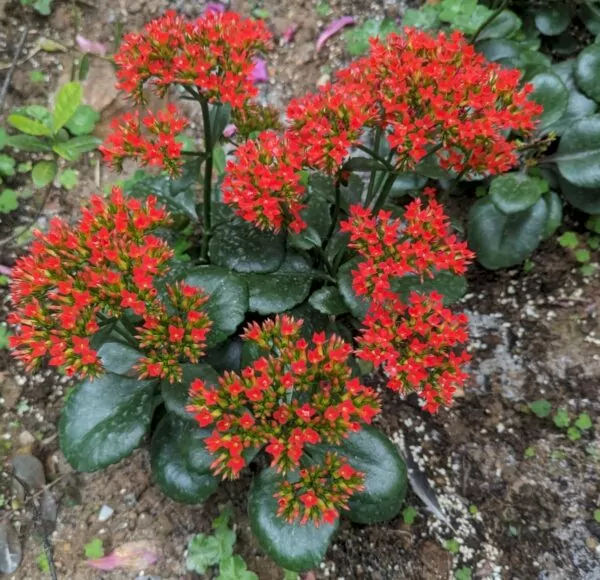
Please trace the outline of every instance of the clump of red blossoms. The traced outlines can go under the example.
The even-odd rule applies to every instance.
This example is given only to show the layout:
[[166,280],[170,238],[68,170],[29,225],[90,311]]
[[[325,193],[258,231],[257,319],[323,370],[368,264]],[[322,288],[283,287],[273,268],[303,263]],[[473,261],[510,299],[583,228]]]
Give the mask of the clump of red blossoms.
[[[244,452],[251,448],[259,448],[266,445],[265,450],[271,457],[271,466],[284,476],[299,469],[307,445],[322,443],[338,444],[352,431],[360,430],[360,421],[368,423],[379,413],[379,403],[377,395],[373,389],[363,386],[357,378],[353,378],[349,363],[352,347],[336,336],[326,337],[324,333],[315,333],[310,342],[300,337],[301,322],[285,315],[265,322],[260,327],[256,322],[247,328],[244,338],[271,354],[259,358],[239,374],[227,372],[219,379],[219,387],[209,386],[199,379],[193,382],[190,391],[191,403],[188,408],[202,427],[215,426],[212,434],[205,439],[205,446],[216,458],[212,466],[215,473],[222,473],[224,478],[235,478],[246,464]],[[331,504],[327,509],[343,508],[345,504],[335,484],[331,489]],[[337,482],[337,463],[332,462],[331,482]]]
[[302,155],[292,144],[271,131],[262,132],[255,140],[248,140],[236,150],[236,160],[228,162],[227,171],[222,185],[223,201],[233,207],[237,214],[245,220],[254,223],[258,228],[278,232],[284,225],[296,233],[307,227],[299,214],[304,206],[302,202],[305,195],[305,189],[301,182]]
[[103,153],[105,161],[112,165],[116,170],[120,171],[126,158],[136,159],[142,166],[155,166],[163,168],[171,175],[179,174],[182,164],[181,155],[182,143],[175,140],[188,124],[187,120],[179,115],[174,105],[170,104],[163,110],[159,111],[155,114],[150,111],[145,115],[140,124],[140,117],[138,112],[128,113],[119,118],[114,119],[111,124],[113,131],[99,149]]
[[211,102],[227,103],[234,107],[240,107],[258,93],[250,77],[254,66],[253,57],[270,47],[271,36],[263,21],[246,19],[235,13],[211,11],[194,21],[189,21],[169,10],[164,16],[148,23],[142,33],[132,33],[125,36],[114,58],[117,67],[118,87],[129,93],[138,101],[144,101],[143,88],[149,80],[159,96],[164,96],[170,84],[184,85],[200,92],[203,97]]
[[357,357],[382,367],[388,379],[387,385],[390,389],[404,393],[417,392],[424,402],[424,409],[433,413],[442,405],[450,406],[455,389],[463,384],[467,377],[460,367],[471,359],[467,352],[456,353],[453,349],[467,341],[467,317],[463,314],[455,315],[447,308],[443,307],[441,294],[434,292],[425,297],[413,291],[406,305],[397,299],[373,304],[363,322],[363,328],[357,340],[359,345]]
[[414,274],[420,277],[432,277],[436,271],[446,270],[456,274],[464,274],[469,263],[474,256],[465,242],[460,242],[451,231],[449,220],[440,204],[431,198],[435,191],[426,187],[424,194],[429,198],[424,205],[422,199],[417,199],[408,204],[402,219],[392,219],[390,212],[380,211],[375,217],[370,210],[359,205],[351,206],[349,219],[341,224],[341,231],[350,233],[349,247],[354,248],[363,259],[353,273],[353,288],[357,294],[378,302],[396,298],[392,288],[392,279]]
[[[15,356],[26,364],[28,369],[36,368],[47,356],[51,366],[64,367],[66,374],[93,377],[102,373],[103,369],[96,352],[90,345],[90,337],[104,325],[117,323],[129,311],[147,321],[160,321],[165,308],[157,297],[154,280],[168,272],[167,261],[174,255],[166,242],[151,233],[157,229],[170,223],[167,211],[157,205],[157,199],[150,196],[143,202],[133,198],[125,199],[120,189],[114,188],[108,201],[94,195],[76,228],[58,219],[53,220],[47,233],[35,232],[30,254],[18,260],[13,270],[11,293],[14,310],[9,316],[9,323],[19,327],[10,340]],[[204,300],[199,290],[185,297],[192,305]],[[208,324],[203,316],[193,324],[207,329]],[[153,344],[146,328],[142,333],[149,345]],[[188,351],[195,356],[199,354],[198,348]],[[184,341],[180,356],[186,356]],[[181,290],[177,287],[170,292],[176,294]],[[191,324],[189,311],[186,324]]]
[[518,70],[508,70],[487,61],[458,31],[448,34],[441,32],[435,36],[419,30],[407,28],[403,34],[390,34],[384,43],[378,39],[371,39],[371,51],[369,55],[356,61],[338,74],[338,90],[369,103],[377,103],[381,111],[380,127],[392,130],[388,136],[389,143],[396,151],[396,165],[408,170],[436,148],[435,154],[442,168],[461,173],[495,174],[507,171],[517,163],[516,143],[508,141],[503,132],[510,129],[526,133],[535,128],[534,117],[542,112],[542,107],[527,98],[533,87],[519,88],[520,74]]
[[363,481],[364,475],[352,468],[346,460],[335,453],[326,453],[321,464],[311,466],[300,470],[293,481],[286,480],[281,483],[280,490],[275,496],[278,501],[278,515],[284,518],[289,522],[293,522],[300,518],[300,523],[304,524],[311,520],[317,526],[322,522],[333,524],[339,517],[339,509],[347,509],[348,501],[353,494],[364,489]]

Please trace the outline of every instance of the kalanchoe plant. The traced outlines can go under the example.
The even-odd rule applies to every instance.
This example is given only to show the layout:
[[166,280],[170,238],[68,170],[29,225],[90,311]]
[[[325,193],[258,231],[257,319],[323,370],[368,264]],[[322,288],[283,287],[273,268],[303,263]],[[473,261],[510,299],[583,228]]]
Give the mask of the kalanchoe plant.
[[[411,29],[371,44],[371,53],[340,73],[336,82],[290,103],[284,123],[254,100],[257,92],[250,79],[256,57],[270,46],[270,37],[262,22],[247,21],[235,14],[212,12],[191,23],[171,12],[125,38],[116,57],[120,87],[142,104],[148,89],[166,98],[171,86],[179,86],[185,98],[198,102],[203,116],[203,148],[185,151],[177,137],[187,123],[174,107],[118,120],[103,149],[106,160],[119,168],[126,157],[166,170],[162,176],[139,175],[105,200],[95,196],[74,229],[56,219],[15,267],[12,294],[13,353],[32,370],[44,360],[84,380],[69,397],[60,421],[60,443],[67,460],[78,470],[95,471],[129,455],[151,430],[150,454],[154,481],[174,500],[190,503],[205,501],[218,487],[219,479],[236,479],[253,460],[259,468],[248,497],[252,528],[264,550],[286,569],[301,571],[315,566],[323,557],[342,515],[361,523],[383,522],[399,514],[406,489],[406,469],[394,445],[371,424],[382,408],[376,390],[363,384],[360,371],[381,370],[388,388],[402,394],[416,392],[428,412],[450,404],[454,393],[465,381],[466,316],[453,314],[446,306],[464,293],[463,275],[473,255],[455,236],[433,189],[420,190],[427,182],[412,172],[417,168],[444,169],[457,175],[498,173],[514,166],[519,141],[508,139],[509,128],[526,136],[541,108],[526,98],[530,88],[518,89],[518,76],[479,57],[459,33],[434,37]],[[225,145],[231,146],[223,177],[212,171],[225,154]],[[414,195],[405,206],[393,202],[409,190]],[[195,181],[200,176],[203,200],[197,203]],[[238,130],[222,135],[232,121]]]

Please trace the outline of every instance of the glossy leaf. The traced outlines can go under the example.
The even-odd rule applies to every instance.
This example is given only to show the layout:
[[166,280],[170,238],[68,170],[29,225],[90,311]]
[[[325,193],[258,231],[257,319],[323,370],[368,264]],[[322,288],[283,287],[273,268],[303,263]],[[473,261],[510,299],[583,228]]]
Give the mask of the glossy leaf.
[[79,105],[74,114],[65,125],[71,134],[79,136],[88,134],[92,132],[96,124],[100,119],[100,114],[94,110],[90,105]]
[[318,290],[312,294],[309,300],[310,305],[318,311],[324,314],[336,316],[348,312],[348,308],[343,299],[339,290],[335,287],[331,286],[327,286]]
[[535,204],[523,212],[507,215],[501,212],[489,198],[483,198],[474,204],[469,215],[468,238],[470,248],[475,251],[478,261],[485,267],[492,270],[509,267],[519,264],[535,250],[542,239],[548,218],[548,207],[543,199],[538,200]]
[[491,199],[499,210],[506,214],[518,213],[527,209],[537,202],[540,197],[548,190],[548,184],[542,179],[530,176],[524,173],[514,172],[498,176],[493,179],[490,186],[489,194]]
[[55,144],[53,147],[54,152],[69,161],[75,161],[84,153],[96,150],[102,142],[99,138],[89,135],[84,135],[82,136],[75,137],[65,142]]
[[579,53],[575,65],[574,74],[577,85],[584,94],[598,103],[600,103],[600,43],[589,46]]
[[569,92],[564,84],[557,75],[551,72],[542,72],[534,76],[530,81],[533,87],[533,91],[530,95],[530,99],[543,106],[543,111],[539,117],[539,122],[538,129],[542,130],[556,122],[563,116],[567,109],[569,97]]
[[191,415],[184,409],[189,402],[189,390],[192,382],[196,379],[200,379],[208,385],[218,385],[218,374],[212,367],[207,364],[182,364],[183,378],[180,383],[171,383],[165,379],[161,383],[161,392],[165,406],[167,410],[185,419],[191,420]]
[[299,233],[290,232],[288,235],[289,242],[294,247],[303,250],[308,250],[317,246],[321,246],[322,240],[326,237],[331,223],[330,208],[329,202],[325,199],[319,196],[311,196],[308,200],[305,208],[299,213],[308,227]]
[[41,122],[20,114],[13,114],[8,116],[7,120],[10,125],[25,134],[32,136],[52,136],[52,130]]
[[338,271],[337,280],[340,293],[343,299],[353,316],[360,320],[363,320],[369,308],[369,304],[367,300],[356,295],[352,286],[352,279],[353,281],[352,271],[356,270],[360,260],[354,257],[353,259],[341,265]]
[[36,188],[43,188],[52,183],[57,173],[57,164],[53,161],[40,161],[34,165],[31,173],[33,184]]
[[249,309],[262,315],[283,312],[304,301],[309,294],[313,276],[311,266],[301,256],[289,252],[279,270],[272,273],[264,274],[246,274],[242,276],[247,283],[249,290]]
[[216,266],[200,266],[190,271],[185,278],[185,282],[189,285],[203,289],[210,297],[205,306],[206,312],[212,322],[212,326],[208,336],[208,346],[214,346],[222,342],[229,336],[235,332],[237,328],[244,320],[245,315],[249,307],[249,293],[247,284],[243,277],[223,268]]
[[321,458],[329,451],[335,451],[349,460],[350,465],[365,475],[364,490],[353,495],[349,503],[349,511],[342,512],[344,516],[357,523],[370,524],[388,521],[399,514],[407,491],[407,467],[392,442],[380,431],[368,425],[363,425],[360,431],[351,433],[339,446],[325,445],[312,446],[309,451],[311,456]]
[[563,215],[562,205],[562,201],[557,193],[553,191],[549,191],[544,194],[543,198],[548,208],[548,218],[542,235],[544,240],[550,238],[556,231],[561,224]]
[[105,370],[118,375],[125,375],[130,374],[136,364],[143,356],[143,354],[129,346],[118,342],[106,342],[98,349],[98,355]]
[[571,205],[580,210],[593,215],[600,214],[600,187],[586,188],[578,187],[561,177],[559,178],[562,195]]
[[214,219],[215,225],[210,243],[210,255],[212,263],[241,273],[266,273],[273,272],[281,266],[285,256],[285,250],[284,237],[259,230],[249,223],[235,216],[231,209],[221,204],[217,206]]
[[218,489],[219,480],[210,473],[209,465],[204,462],[194,465],[195,468],[186,463],[182,449],[182,442],[194,431],[200,431],[195,423],[182,420],[168,413],[160,422],[152,439],[150,454],[153,479],[167,496],[176,501],[189,504],[202,503]]
[[119,461],[138,447],[149,427],[153,408],[153,393],[156,381],[142,381],[113,374],[107,373],[98,378],[82,382],[69,397],[66,403],[59,422],[59,432],[61,449],[67,460],[77,471],[92,472]]
[[546,6],[540,6],[535,8],[535,24],[538,30],[543,34],[547,36],[555,36],[560,34],[567,29],[571,21],[571,12],[569,8],[566,4],[549,4]]
[[562,176],[572,184],[581,188],[600,188],[600,115],[595,115],[577,121],[563,134],[558,147],[556,160],[558,168]]
[[59,90],[56,97],[53,115],[53,127],[54,133],[57,133],[75,114],[82,100],[82,88],[80,82],[70,82],[63,85]]
[[494,20],[483,29],[476,40],[481,41],[488,39],[510,38],[521,28],[522,23],[519,17],[513,12],[509,10],[504,10],[498,14]]
[[277,516],[278,505],[274,495],[278,490],[278,483],[279,477],[273,469],[265,469],[254,479],[249,496],[249,513],[252,532],[257,539],[262,549],[280,566],[288,570],[299,572],[306,571],[317,566],[324,557],[337,526],[324,523],[317,527],[312,523],[301,524],[297,522],[291,524]]
[[30,135],[19,134],[8,137],[7,143],[9,146],[24,152],[48,152],[52,150],[51,146],[38,138]]

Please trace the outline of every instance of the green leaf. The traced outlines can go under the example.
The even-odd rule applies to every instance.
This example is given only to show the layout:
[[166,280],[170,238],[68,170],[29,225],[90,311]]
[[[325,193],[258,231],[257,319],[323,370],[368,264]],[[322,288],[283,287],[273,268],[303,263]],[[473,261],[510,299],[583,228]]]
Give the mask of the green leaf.
[[408,506],[402,510],[402,514],[404,523],[408,525],[412,525],[414,522],[418,514],[418,512],[414,507],[410,506]]
[[263,274],[273,272],[279,268],[283,262],[285,254],[284,236],[261,231],[249,223],[235,216],[230,208],[221,204],[215,206],[215,225],[209,248],[212,263],[242,273],[259,273]]
[[419,9],[407,9],[404,14],[402,21],[403,26],[422,29],[425,30],[431,30],[438,27],[440,22],[437,9],[434,5],[426,4]]
[[364,157],[354,157],[347,160],[344,164],[343,169],[349,171],[369,172],[374,171],[379,171],[387,169],[381,162],[377,160],[370,157],[362,156]]
[[18,199],[18,193],[11,189],[4,189],[0,194],[0,213],[6,214],[17,209],[19,204]]
[[242,340],[237,337],[233,337],[215,347],[208,349],[202,361],[210,365],[220,373],[227,371],[238,372],[241,370],[241,358],[243,345]]
[[279,269],[273,273],[263,274],[244,274],[243,278],[247,282],[249,290],[249,310],[263,315],[284,312],[292,308],[306,299],[310,291],[313,275],[311,266],[299,255],[289,252]]
[[218,375],[214,368],[206,364],[182,364],[183,377],[181,383],[171,383],[165,379],[161,383],[161,391],[166,409],[184,419],[191,420],[191,414],[187,412],[185,408],[189,401],[189,390],[192,382],[196,379],[200,379],[209,385],[214,386],[218,385]]
[[171,414],[167,414],[160,422],[152,438],[150,453],[153,479],[167,496],[179,502],[191,504],[203,502],[218,489],[219,480],[210,473],[210,464],[214,459],[202,446],[199,452],[203,459],[192,464],[185,460],[189,457],[189,440],[198,434],[206,436],[209,432],[199,430],[194,421],[184,421]]
[[543,111],[539,117],[539,122],[538,129],[542,130],[553,124],[560,120],[563,115],[567,110],[569,98],[569,92],[567,88],[558,76],[552,72],[543,72],[535,75],[530,81],[533,90],[529,97],[532,100],[543,106]]
[[600,44],[594,44],[586,48],[580,52],[576,60],[574,72],[575,79],[578,86],[585,95],[600,104]]
[[367,19],[362,25],[354,27],[344,33],[344,37],[346,44],[346,49],[351,56],[359,56],[366,53],[369,49],[369,38],[379,36],[380,25],[379,21],[372,19]]
[[225,128],[230,123],[231,115],[231,106],[228,104],[217,104],[210,104],[209,113],[212,137],[215,142],[219,140],[222,135]]
[[6,323],[1,323],[0,326],[0,350],[9,348],[9,340],[8,340],[10,335],[9,331],[8,331]]
[[273,469],[265,469],[254,479],[249,496],[249,514],[252,532],[257,539],[262,549],[280,566],[291,571],[300,572],[309,570],[317,566],[324,557],[332,537],[336,530],[338,523],[333,525],[324,523],[317,527],[311,522],[301,524],[297,521],[290,524],[284,519],[277,516],[278,505],[274,495],[278,490],[278,483],[281,479]]
[[7,146],[9,141],[9,137],[5,129],[0,127],[0,150],[1,150],[6,146]]
[[59,174],[58,179],[59,184],[66,189],[70,191],[72,189],[78,184],[78,174],[76,170],[72,169],[66,169]]
[[491,199],[499,210],[506,214],[511,214],[523,211],[534,205],[545,192],[548,191],[548,185],[545,180],[529,176],[527,174],[514,172],[498,176],[493,179],[491,183],[489,193]]
[[229,336],[234,333],[240,324],[244,321],[245,315],[249,307],[249,292],[247,284],[243,277],[223,268],[216,266],[202,266],[190,270],[185,277],[185,282],[192,286],[203,289],[205,293],[210,297],[205,306],[206,312],[213,324],[208,336],[208,346],[214,346],[222,342]]
[[40,14],[44,16],[48,16],[51,14],[51,10],[52,0],[36,0],[33,4],[33,8]]
[[464,566],[454,571],[454,576],[455,580],[472,580],[472,570],[470,567]]
[[579,241],[575,232],[569,231],[562,234],[558,239],[559,244],[563,247],[570,249],[574,249],[579,245]]
[[355,523],[369,524],[387,521],[399,514],[407,491],[407,471],[405,463],[399,455],[394,445],[382,432],[368,425],[362,425],[360,431],[351,433],[339,446],[327,445],[311,446],[311,456],[323,458],[327,451],[335,451],[347,458],[351,466],[365,474],[364,490],[353,494],[349,502],[349,510],[343,514]]
[[563,408],[559,408],[553,417],[553,421],[557,428],[567,428],[570,424],[570,418],[567,410]]
[[52,136],[52,130],[41,122],[30,118],[20,114],[13,114],[8,116],[7,120],[9,124],[26,135],[35,136]]
[[567,5],[559,4],[554,5],[540,6],[535,9],[535,24],[538,30],[543,34],[547,36],[555,36],[560,34],[567,29],[571,21],[571,11]]
[[562,195],[570,204],[576,208],[589,214],[593,214],[600,213],[600,187],[585,188],[576,186],[560,176],[559,179]]
[[84,135],[82,136],[75,137],[65,142],[55,144],[53,147],[53,151],[68,161],[75,161],[84,153],[96,150],[102,142],[99,138],[89,135]]
[[357,269],[360,258],[354,258],[353,259],[341,265],[338,271],[337,280],[340,293],[346,304],[353,316],[362,321],[367,313],[369,306],[369,302],[364,298],[356,295],[352,286],[352,282],[353,278],[352,271]]
[[40,161],[34,165],[31,175],[33,183],[36,188],[43,188],[49,185],[53,181],[56,176],[58,168],[56,162],[52,161]]
[[582,263],[586,263],[590,261],[591,257],[589,250],[583,248],[575,251],[574,254],[576,261]]
[[94,537],[88,543],[84,545],[84,551],[86,559],[96,559],[104,557],[104,551],[103,542],[100,538]]
[[79,83],[86,80],[89,73],[90,63],[90,55],[86,52],[81,59],[79,67],[78,76]]
[[127,345],[117,342],[106,342],[98,349],[98,354],[103,366],[106,371],[118,375],[129,375],[135,365],[144,355],[140,352]]
[[549,401],[544,399],[540,399],[528,404],[529,409],[539,418],[545,418],[549,416],[552,409],[552,405]]
[[225,559],[221,559],[220,572],[216,580],[259,580],[258,576],[253,572],[248,570],[245,562],[239,554]]
[[476,253],[478,261],[486,268],[493,270],[501,268],[505,268],[519,264],[537,248],[543,236],[548,219],[548,207],[543,199],[538,200],[533,206],[520,213],[506,215],[501,212],[489,198],[483,198],[476,202],[471,209],[469,216],[468,236],[469,246]]
[[8,145],[13,148],[26,152],[48,152],[52,150],[51,146],[38,138],[28,135],[13,135],[8,138]]
[[317,246],[321,246],[322,240],[326,237],[331,223],[330,206],[329,202],[324,198],[317,196],[310,196],[305,207],[300,213],[301,217],[307,225],[307,228],[299,233],[288,232],[288,240],[293,247],[303,250],[308,250]]
[[92,132],[96,124],[100,119],[100,114],[94,110],[90,105],[79,105],[72,117],[68,121],[65,126],[71,134],[79,136],[88,134]]
[[478,42],[488,39],[510,38],[521,28],[522,24],[521,19],[513,12],[509,10],[502,10],[495,19],[482,30],[478,37]]
[[109,373],[93,380],[87,380],[79,384],[66,403],[59,422],[59,432],[61,449],[67,460],[77,471],[88,472],[94,471],[115,463],[130,454],[140,443],[149,427],[153,409],[153,393],[156,381],[142,381]]
[[11,157],[7,155],[0,154],[0,175],[9,177],[15,175],[15,169],[16,161]]
[[199,162],[195,159],[184,164],[182,174],[177,178],[171,178],[167,174],[151,175],[141,172],[136,173],[132,182],[124,184],[124,190],[135,197],[144,199],[148,195],[155,195],[173,213],[186,215],[194,220],[198,220],[198,215],[196,209],[196,190],[199,167]]
[[575,427],[572,426],[567,429],[567,436],[569,440],[574,442],[575,441],[579,440],[582,436],[580,430]]
[[222,176],[225,172],[226,159],[226,155],[225,151],[221,145],[216,145],[213,149],[212,155],[213,161],[213,166],[218,176]]
[[348,308],[343,299],[339,290],[335,287],[331,286],[327,286],[320,289],[315,292],[310,296],[309,301],[311,306],[321,313],[330,315],[337,316],[348,312]]
[[591,429],[593,425],[589,414],[584,412],[579,415],[575,422],[575,426],[579,429],[583,431]]
[[552,190],[542,195],[548,209],[548,218],[542,236],[544,240],[547,239],[553,235],[561,224],[563,215],[562,206],[562,201],[558,194]]
[[593,115],[574,123],[563,135],[560,141],[557,152],[557,166],[562,176],[570,183],[581,188],[600,188],[600,115]]
[[63,85],[59,90],[56,97],[53,115],[53,129],[55,134],[64,126],[68,123],[70,119],[74,116],[82,100],[82,88],[80,82],[70,82]]
[[186,567],[188,571],[192,571],[201,574],[205,574],[208,568],[218,565],[232,558],[236,536],[233,530],[226,529],[215,535],[196,534],[190,541],[188,545],[188,553],[186,559]]

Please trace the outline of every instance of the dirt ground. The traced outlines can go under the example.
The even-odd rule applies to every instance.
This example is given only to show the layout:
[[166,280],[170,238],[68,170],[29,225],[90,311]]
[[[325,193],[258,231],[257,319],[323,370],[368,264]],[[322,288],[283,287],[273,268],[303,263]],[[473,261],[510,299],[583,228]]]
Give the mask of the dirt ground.
[[[385,412],[379,426],[400,445],[404,441],[436,492],[448,525],[429,513],[411,492],[406,503],[418,512],[412,525],[401,516],[384,525],[364,527],[344,522],[324,562],[311,577],[336,579],[417,580],[476,578],[561,580],[600,579],[600,525],[593,516],[600,503],[600,419],[598,393],[600,385],[600,278],[583,279],[564,250],[552,238],[534,257],[530,266],[494,274],[474,266],[470,274],[470,292],[462,302],[471,319],[471,381],[452,409],[433,417],[421,413],[416,404],[383,392]],[[149,459],[145,449],[100,474],[73,474],[58,450],[56,425],[69,383],[51,372],[28,376],[0,349],[0,523],[10,518],[23,543],[23,563],[13,577],[22,580],[49,578],[36,561],[43,549],[39,526],[29,505],[20,505],[10,492],[9,461],[15,453],[30,452],[42,460],[59,508],[55,531],[50,535],[59,579],[75,580],[122,579],[171,580],[196,577],[185,571],[185,549],[192,534],[208,530],[221,502],[233,502],[238,538],[236,549],[262,580],[282,579],[283,572],[271,563],[252,540],[244,507],[249,477],[222,488],[215,500],[196,508],[170,502],[149,479]],[[269,22],[277,39],[291,25],[300,26],[291,45],[279,45],[269,61],[270,82],[263,91],[269,102],[279,105],[327,80],[343,58],[341,37],[333,38],[322,52],[315,56],[315,40],[327,20],[347,14],[359,18],[400,14],[404,6],[395,2],[329,0],[333,15],[319,18],[315,2],[307,0],[265,1],[260,4],[270,13]],[[38,52],[16,70],[4,112],[24,103],[45,103],[45,96],[69,70],[75,33],[71,3],[57,1],[50,19],[24,14],[17,0],[0,1],[0,61],[9,63],[24,24],[31,28],[24,54],[28,55],[44,36],[65,45],[67,52]],[[132,31],[170,5],[164,0],[105,0],[100,10],[88,0],[77,3],[83,14],[78,31],[88,39],[109,44],[118,20]],[[147,540],[160,552],[157,564],[137,572],[97,572],[85,564],[84,545],[96,537],[102,539],[106,552],[130,540]],[[39,222],[42,227],[51,215],[72,216],[82,199],[115,179],[92,155],[79,166],[80,184],[76,190],[52,198]],[[112,89],[110,68],[94,62],[85,91],[88,102],[103,112],[99,134],[104,134],[110,118],[127,106]],[[528,410],[527,403],[546,398],[554,408],[564,407],[572,417],[587,411],[594,425],[573,442],[549,419],[539,419]],[[0,239],[36,211],[28,209],[1,218]],[[170,4],[194,17],[202,10],[203,2],[178,1]],[[0,265],[10,267],[18,249],[0,248]],[[29,73],[36,68],[49,75],[46,85],[31,83]],[[7,315],[6,286],[0,286],[0,321]],[[106,521],[98,519],[103,505],[114,511]],[[250,3],[237,1],[233,7],[249,13]],[[578,227],[580,216],[572,215],[573,227]]]

